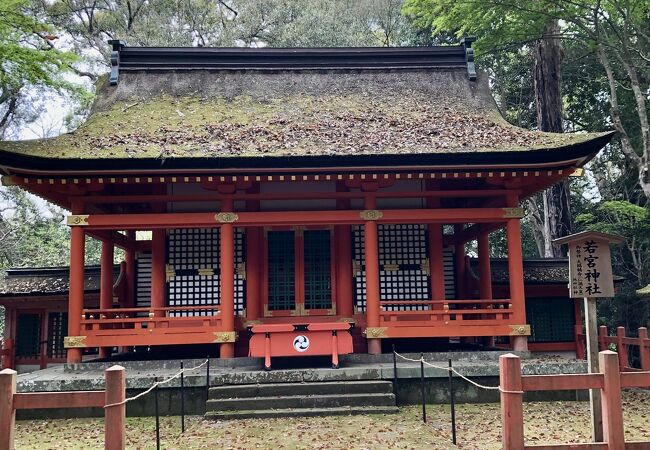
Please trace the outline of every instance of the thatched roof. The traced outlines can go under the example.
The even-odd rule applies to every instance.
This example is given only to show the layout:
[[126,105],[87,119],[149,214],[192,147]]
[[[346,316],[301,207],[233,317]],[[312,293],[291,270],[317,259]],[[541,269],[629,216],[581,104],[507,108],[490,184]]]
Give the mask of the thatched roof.
[[[397,155],[449,156],[480,155],[505,163],[503,154],[528,153],[548,157],[549,152],[580,148],[582,153],[595,153],[610,139],[610,134],[558,134],[529,131],[509,125],[499,113],[490,92],[487,77],[479,72],[475,81],[469,78],[466,64],[451,64],[430,51],[429,64],[421,63],[424,51],[396,48],[374,55],[372,49],[342,49],[324,57],[320,65],[313,67],[305,63],[312,53],[294,55],[291,61],[271,67],[259,67],[254,64],[203,64],[224,58],[254,62],[263,56],[268,60],[274,50],[211,49],[190,52],[185,59],[182,49],[160,49],[157,55],[164,63],[166,51],[175,58],[164,64],[141,56],[141,63],[123,64],[117,85],[111,85],[106,78],[100,84],[91,117],[75,132],[49,139],[0,143],[0,158],[25,157],[53,158],[74,161],[106,159],[121,162],[127,168],[131,161],[144,159],[161,162],[177,159],[255,159],[257,168],[278,159],[320,157],[374,157],[381,166],[382,157]],[[348,66],[336,63],[344,56],[353,62],[355,57],[362,62]],[[374,56],[374,65],[368,61],[368,55]],[[394,58],[411,63],[393,63]],[[207,53],[194,63],[192,58]],[[562,151],[550,159],[561,157]]]
[[[568,258],[524,258],[523,263],[524,282],[528,285],[560,284],[568,286],[569,280],[569,262]],[[492,282],[495,284],[509,284],[509,277],[508,260],[504,258],[491,258],[491,268]],[[470,259],[471,268],[474,273],[478,274],[478,258]],[[613,281],[618,282],[624,281],[624,277],[615,276]]]
[[[21,268],[9,269],[4,277],[0,277],[0,298],[5,297],[14,297],[60,295],[64,295],[68,293],[69,287],[69,267],[49,267],[47,268]],[[95,292],[99,292],[100,288],[100,266],[87,266],[84,271],[84,288],[86,293]],[[119,266],[115,266],[114,269],[113,279],[116,280],[119,274]]]

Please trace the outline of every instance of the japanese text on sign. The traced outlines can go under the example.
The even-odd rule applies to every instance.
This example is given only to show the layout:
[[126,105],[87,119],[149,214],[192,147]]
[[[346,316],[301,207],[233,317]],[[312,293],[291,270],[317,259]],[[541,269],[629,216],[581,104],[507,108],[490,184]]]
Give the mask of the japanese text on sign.
[[570,272],[570,297],[574,298],[587,297],[597,298],[598,297],[614,297],[614,291],[609,244],[608,241],[591,238],[572,242],[569,244]]

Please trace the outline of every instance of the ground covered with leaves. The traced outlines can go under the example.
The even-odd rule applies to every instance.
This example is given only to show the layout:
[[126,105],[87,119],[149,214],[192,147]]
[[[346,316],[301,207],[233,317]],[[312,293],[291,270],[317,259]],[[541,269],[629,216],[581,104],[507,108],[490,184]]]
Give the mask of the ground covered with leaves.
[[[203,449],[411,449],[427,448],[436,449],[500,449],[500,413],[498,404],[464,404],[457,407],[458,446],[453,446],[450,441],[449,407],[442,405],[427,405],[428,424],[421,422],[421,406],[404,406],[398,415],[354,416],[316,418],[254,419],[220,422],[203,421],[200,417],[188,417],[186,434],[180,435],[180,420],[177,416],[161,418],[161,448],[186,450]],[[589,408],[586,402],[533,402],[525,404],[526,440],[532,444],[575,442],[587,442],[589,438]],[[103,421],[99,419],[75,419],[77,420],[21,421],[17,422],[16,449],[103,449]],[[624,410],[627,440],[650,440],[650,391],[624,392]],[[155,449],[154,418],[129,418],[127,429],[127,449]]]

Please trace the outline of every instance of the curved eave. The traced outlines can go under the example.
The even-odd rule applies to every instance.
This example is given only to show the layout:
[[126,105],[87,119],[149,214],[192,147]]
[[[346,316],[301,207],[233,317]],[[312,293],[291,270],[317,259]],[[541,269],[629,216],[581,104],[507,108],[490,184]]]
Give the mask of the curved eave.
[[236,172],[298,170],[331,170],[344,169],[359,170],[367,168],[388,168],[397,170],[409,168],[445,169],[456,168],[471,169],[527,167],[580,166],[587,162],[613,138],[615,132],[609,132],[575,144],[546,149],[471,151],[452,151],[437,153],[399,154],[327,155],[244,157],[180,157],[164,159],[156,158],[113,158],[71,159],[42,157],[5,151],[0,149],[0,166],[5,173],[40,174],[57,174],[154,173],[187,172],[197,173],[210,172]]

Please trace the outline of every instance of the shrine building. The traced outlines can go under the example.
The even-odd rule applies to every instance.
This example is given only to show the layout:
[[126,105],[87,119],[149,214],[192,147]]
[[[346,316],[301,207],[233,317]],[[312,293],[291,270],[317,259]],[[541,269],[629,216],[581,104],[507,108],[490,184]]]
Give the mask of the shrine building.
[[[0,166],[4,184],[16,185],[71,212],[71,257],[67,295],[64,346],[68,364],[80,362],[84,354],[131,351],[135,347],[160,348],[205,345],[218,350],[221,357],[264,356],[269,367],[274,356],[330,355],[336,367],[339,354],[390,351],[391,345],[461,340],[526,350],[531,327],[526,317],[526,297],[536,297],[525,284],[520,224],[523,200],[574,174],[611,140],[612,134],[552,134],[516,128],[505,121],[491,96],[487,76],[475,69],[470,39],[455,46],[407,48],[139,48],[112,41],[111,74],[100,81],[90,117],[77,130],[54,138],[0,142]],[[84,291],[84,246],[88,237],[101,240],[102,252],[97,294]],[[499,262],[500,282],[493,282],[489,235],[505,230],[508,258]],[[114,249],[124,249],[124,261],[114,276]],[[579,307],[571,322],[579,324]]]

